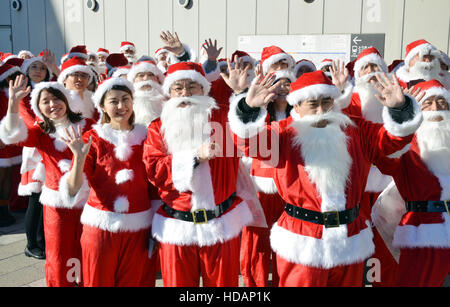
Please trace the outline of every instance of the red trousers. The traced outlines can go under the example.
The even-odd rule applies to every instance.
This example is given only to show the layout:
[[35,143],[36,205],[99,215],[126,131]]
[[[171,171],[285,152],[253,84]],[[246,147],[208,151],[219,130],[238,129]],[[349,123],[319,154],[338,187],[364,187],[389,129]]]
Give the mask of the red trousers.
[[148,246],[150,233],[149,229],[141,230],[137,232],[121,232],[115,233],[84,225],[81,241],[83,268],[83,281],[85,287],[154,287],[156,276],[156,258],[154,253],[152,258],[148,258]]
[[258,197],[261,203],[265,216],[267,222],[268,228],[254,227],[245,227],[242,232],[241,242],[240,263],[240,268],[245,286],[250,287],[267,287],[272,259],[272,286],[278,286],[278,276],[276,266],[276,255],[272,250],[270,244],[270,230],[272,226],[278,219],[281,215],[285,207],[285,203],[278,193],[274,194],[270,194],[258,193]]
[[348,265],[335,267],[330,269],[324,269],[306,266],[289,262],[277,255],[277,265],[279,277],[279,286],[282,287],[361,287],[364,273],[364,262]]
[[82,230],[82,226],[80,222],[80,217],[83,210],[77,209],[72,209],[56,208],[44,205],[43,210],[45,245],[46,258],[45,269],[46,282],[48,287],[72,287],[77,284],[82,286],[81,273],[81,254],[80,239]]
[[450,272],[450,248],[445,248],[441,249],[435,248],[404,248],[406,249],[401,249],[398,274],[398,286],[419,287],[441,287],[446,277]]
[[184,246],[160,243],[160,252],[161,270],[163,281],[165,287],[198,287],[200,284],[200,277],[202,277],[203,287],[238,287],[239,283],[239,255],[240,241],[239,236],[223,243],[218,243],[212,246],[206,246],[202,247],[194,245]]

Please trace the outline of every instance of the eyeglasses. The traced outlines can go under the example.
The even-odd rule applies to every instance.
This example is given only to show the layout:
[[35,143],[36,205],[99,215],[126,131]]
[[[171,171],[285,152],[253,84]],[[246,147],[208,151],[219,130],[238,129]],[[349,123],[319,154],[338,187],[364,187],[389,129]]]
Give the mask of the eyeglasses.
[[184,90],[185,90],[190,93],[195,92],[202,90],[202,86],[199,84],[194,82],[187,85],[185,85],[177,84],[171,87],[170,90],[176,92],[174,93],[180,94],[184,92]]
[[78,73],[73,73],[68,75],[76,79],[87,79],[91,76],[88,75],[90,74],[82,73],[76,72]]

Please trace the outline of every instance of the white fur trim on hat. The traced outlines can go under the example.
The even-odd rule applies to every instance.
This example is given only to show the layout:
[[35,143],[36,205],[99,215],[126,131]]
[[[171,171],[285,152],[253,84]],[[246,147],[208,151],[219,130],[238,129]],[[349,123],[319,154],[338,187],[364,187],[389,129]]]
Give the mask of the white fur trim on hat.
[[31,57],[34,57],[33,53],[27,50],[22,50],[16,55],[19,57],[21,57],[23,55],[27,55]]
[[188,79],[190,79],[198,83],[203,87],[203,91],[204,95],[208,95],[211,88],[211,83],[200,73],[194,70],[180,70],[172,73],[166,76],[163,86],[163,90],[166,95],[170,97],[170,88],[173,83],[179,80]]
[[324,84],[317,84],[308,86],[299,90],[294,91],[287,96],[287,100],[290,105],[293,106],[303,101],[310,99],[317,99],[321,96],[325,97],[329,97],[333,99],[339,98],[341,94],[336,86],[332,85]]
[[407,67],[409,67],[409,64],[413,57],[417,55],[417,54],[421,57],[426,54],[430,54],[434,56],[439,59],[441,58],[441,54],[439,50],[434,46],[432,44],[426,43],[427,44],[422,44],[418,46],[417,46],[411,50],[410,51],[406,57],[405,56],[404,62]]
[[102,112],[99,104],[102,98],[105,93],[112,89],[112,87],[118,85],[125,86],[130,89],[130,90],[134,95],[134,88],[133,84],[129,81],[123,78],[115,77],[113,77],[109,79],[100,84],[92,97],[92,100],[99,113],[102,114]]
[[294,69],[294,75],[296,76],[300,68],[305,66],[309,67],[312,71],[316,71],[317,69],[315,65],[312,62],[308,61],[303,61],[301,62],[296,64],[295,68]]
[[388,72],[388,68],[385,62],[378,54],[374,53],[368,55],[363,57],[359,60],[355,62],[354,69],[355,74],[354,72],[355,79],[358,79],[360,75],[360,72],[366,65],[371,64],[377,64],[381,71],[386,73]]
[[41,82],[37,84],[36,83],[35,87],[31,93],[31,97],[30,104],[32,109],[36,116],[43,120],[44,118],[38,107],[38,102],[37,100],[42,90],[50,88],[53,88],[61,92],[66,98],[70,107],[71,101],[71,96],[69,92],[61,83],[55,82]]
[[270,66],[282,60],[284,60],[289,64],[288,69],[293,69],[295,66],[295,61],[293,57],[286,53],[279,53],[274,55],[273,55],[266,59],[262,64],[263,71],[265,74],[269,70]]
[[448,105],[450,106],[450,92],[444,88],[438,87],[432,87],[425,91],[426,92],[425,96],[418,102],[421,104],[427,99],[430,97],[435,96],[442,96],[446,100]]
[[90,77],[89,82],[91,82],[93,77],[94,77],[94,74],[90,66],[86,65],[74,65],[72,66],[67,68],[62,71],[61,72],[57,80],[58,80],[59,83],[63,84],[66,79],[68,75],[77,72],[82,72],[88,74]]
[[121,77],[119,76],[126,74],[124,75],[128,75],[128,74],[130,70],[130,68],[125,68],[121,67],[123,68],[118,68],[113,72],[112,77]]
[[27,74],[27,72],[30,66],[35,62],[39,62],[43,63],[46,67],[48,71],[50,76],[51,76],[51,72],[47,66],[44,62],[42,58],[42,57],[38,56],[40,57],[34,57],[27,59],[25,59],[21,66],[21,69],[24,74]]
[[157,76],[160,84],[163,84],[165,78],[163,74],[159,68],[155,65],[150,63],[144,62],[143,62],[133,65],[127,76],[128,80],[133,83],[135,78],[138,73],[146,72],[150,72]]
[[109,54],[103,51],[98,52],[96,53],[98,57],[99,56],[105,56],[105,57],[109,56]]
[[323,67],[330,65],[332,65],[332,61],[324,61],[322,62],[318,65],[317,70],[322,70]]
[[16,66],[13,66],[12,68],[0,75],[0,81],[3,81],[4,80],[8,77],[12,75],[17,72],[22,72],[20,68]]
[[121,47],[120,46],[120,50],[119,48],[120,52],[124,52],[126,50],[130,49],[134,51],[135,53],[136,51],[136,47],[132,45],[128,44],[126,45],[125,45]]
[[283,69],[285,70],[276,71],[275,74],[275,81],[277,81],[283,78],[287,78],[291,83],[296,81],[296,78],[294,74],[289,70]]

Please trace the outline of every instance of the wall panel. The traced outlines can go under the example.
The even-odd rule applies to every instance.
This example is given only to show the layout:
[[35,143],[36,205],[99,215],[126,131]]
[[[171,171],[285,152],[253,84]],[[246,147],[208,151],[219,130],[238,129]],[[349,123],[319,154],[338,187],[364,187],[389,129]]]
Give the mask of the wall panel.
[[65,34],[66,48],[69,52],[71,48],[78,45],[85,45],[84,26],[84,15],[83,8],[84,0],[64,0],[64,12],[65,16],[64,20],[65,26]]
[[105,41],[105,48],[109,50],[111,53],[115,53],[119,52],[121,42],[126,40],[126,9],[125,0],[108,0],[104,2]]
[[227,1],[219,0],[199,0],[199,46],[196,47],[200,50],[202,45],[206,39],[212,38],[213,43],[215,38],[217,41],[218,48],[223,47],[223,49],[219,57],[221,58],[226,56],[226,43]]
[[28,11],[30,16],[28,20],[29,36],[29,49],[33,54],[37,55],[47,47],[46,39],[47,41],[45,28],[46,27],[45,10],[46,12],[45,4],[45,0],[28,0]]
[[29,19],[28,10],[28,5],[27,1],[22,1],[22,9],[19,11],[12,11],[11,14],[12,38],[12,42],[13,52],[16,53],[22,50],[28,50],[30,46],[29,40],[28,17]]
[[137,56],[138,58],[144,55],[148,55],[149,51],[149,38],[148,40],[149,33],[148,0],[126,0],[126,36],[127,40],[135,44],[137,51]]
[[55,54],[57,58],[59,58],[66,53],[65,39],[64,34],[64,2],[60,0],[45,0],[46,14],[46,28],[47,44],[47,48],[51,50]]
[[181,41],[187,44],[194,49],[198,59],[199,32],[199,0],[193,0],[193,4],[191,8],[187,9],[179,5],[177,0],[173,0],[173,30],[176,31]]
[[105,44],[105,36],[104,13],[104,4],[105,0],[98,0],[98,11],[93,11],[88,8],[86,4],[83,5],[84,15],[84,27],[85,43],[88,51],[96,52],[100,47],[103,48]]
[[361,20],[362,0],[325,0],[324,13],[323,17],[324,19],[324,33],[328,34],[360,33],[361,25]]
[[288,34],[289,22],[289,0],[279,0],[275,1],[269,0],[258,0],[257,3],[256,34],[259,35],[283,35]]
[[323,18],[322,18],[324,6],[324,0],[317,0],[312,3],[307,3],[303,1],[294,1],[290,0],[289,3],[289,33],[287,33],[291,35],[310,34],[323,34]]
[[238,43],[238,37],[241,35],[256,35],[256,0],[228,0],[227,13],[227,51],[226,53],[228,57],[237,49]]
[[149,55],[153,57],[156,50],[162,46],[160,35],[162,31],[173,31],[173,25],[172,12],[173,2],[165,0],[149,0],[149,9],[148,7],[149,15]]

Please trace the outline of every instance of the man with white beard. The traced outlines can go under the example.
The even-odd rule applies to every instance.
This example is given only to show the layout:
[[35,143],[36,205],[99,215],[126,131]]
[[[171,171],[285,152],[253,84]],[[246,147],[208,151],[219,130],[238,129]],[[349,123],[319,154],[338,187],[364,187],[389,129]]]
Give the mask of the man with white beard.
[[121,42],[120,52],[127,58],[129,65],[131,65],[137,61],[137,51],[135,46],[132,42],[124,41],[125,42]]
[[442,78],[438,75],[441,71],[440,62],[441,55],[439,50],[434,46],[425,40],[421,39],[410,43],[406,48],[406,53],[403,66],[396,71],[396,76],[398,79],[401,86],[409,89],[419,82],[424,81],[428,81],[434,79],[439,80]]
[[441,57],[440,62],[441,68],[440,77],[440,81],[444,86],[447,90],[450,90],[450,75],[449,71],[450,63],[450,58],[445,52],[441,51]]
[[105,74],[107,68],[106,65],[106,60],[110,53],[109,54],[109,50],[103,48],[99,48],[97,51],[98,63],[97,65],[99,69],[99,74]]
[[383,192],[378,201],[381,205],[400,210],[404,213],[395,231],[393,238],[393,246],[400,249],[398,280],[398,286],[408,286],[421,287],[426,286],[441,287],[450,269],[450,138],[450,113],[449,109],[450,93],[435,79],[415,85],[427,94],[419,101],[423,114],[423,122],[417,131],[411,144],[411,149],[399,158],[393,159],[386,158],[376,162],[380,169],[392,175],[395,181],[398,192],[390,195],[400,194],[396,197],[389,197]]
[[[267,112],[264,106],[273,98],[272,76],[267,76],[252,85],[247,93],[236,97],[231,102],[229,115],[230,127],[237,137],[236,141],[247,156],[254,156],[274,166],[274,180],[281,196],[286,203],[285,211],[271,230],[271,245],[277,256],[277,269],[280,280],[278,286],[362,286],[364,260],[373,254],[372,230],[367,220],[359,214],[359,204],[369,169],[368,162],[393,153],[402,148],[411,141],[414,133],[422,121],[422,116],[417,103],[413,98],[404,95],[398,83],[389,79],[384,75],[376,77],[382,86],[380,90],[380,102],[384,105],[383,114],[384,124],[376,124],[357,117],[347,117],[333,102],[342,94],[322,71],[304,74],[292,84],[288,102],[295,108],[289,119],[269,125],[265,124]],[[278,160],[271,156],[258,145],[266,142],[271,153],[279,153]]]
[[163,104],[166,99],[161,88],[164,81],[164,74],[158,69],[153,61],[142,61],[133,65],[127,76],[128,80],[134,84],[135,93],[133,107],[135,115],[135,122],[144,125],[148,127],[151,122],[160,116]]
[[208,95],[211,87],[200,64],[191,62],[180,62],[170,66],[163,87],[164,93],[171,98],[164,104],[161,116],[150,124],[144,146],[143,160],[146,166],[149,181],[156,187],[161,198],[164,203],[156,213],[153,220],[152,234],[159,242],[159,248],[164,286],[198,287],[201,276],[205,287],[221,286],[238,287],[240,235],[243,227],[251,223],[253,219],[248,203],[243,200],[238,180],[239,174],[239,158],[232,154],[228,157],[224,152],[227,144],[231,145],[234,153],[234,146],[226,127],[227,118],[226,105]]

